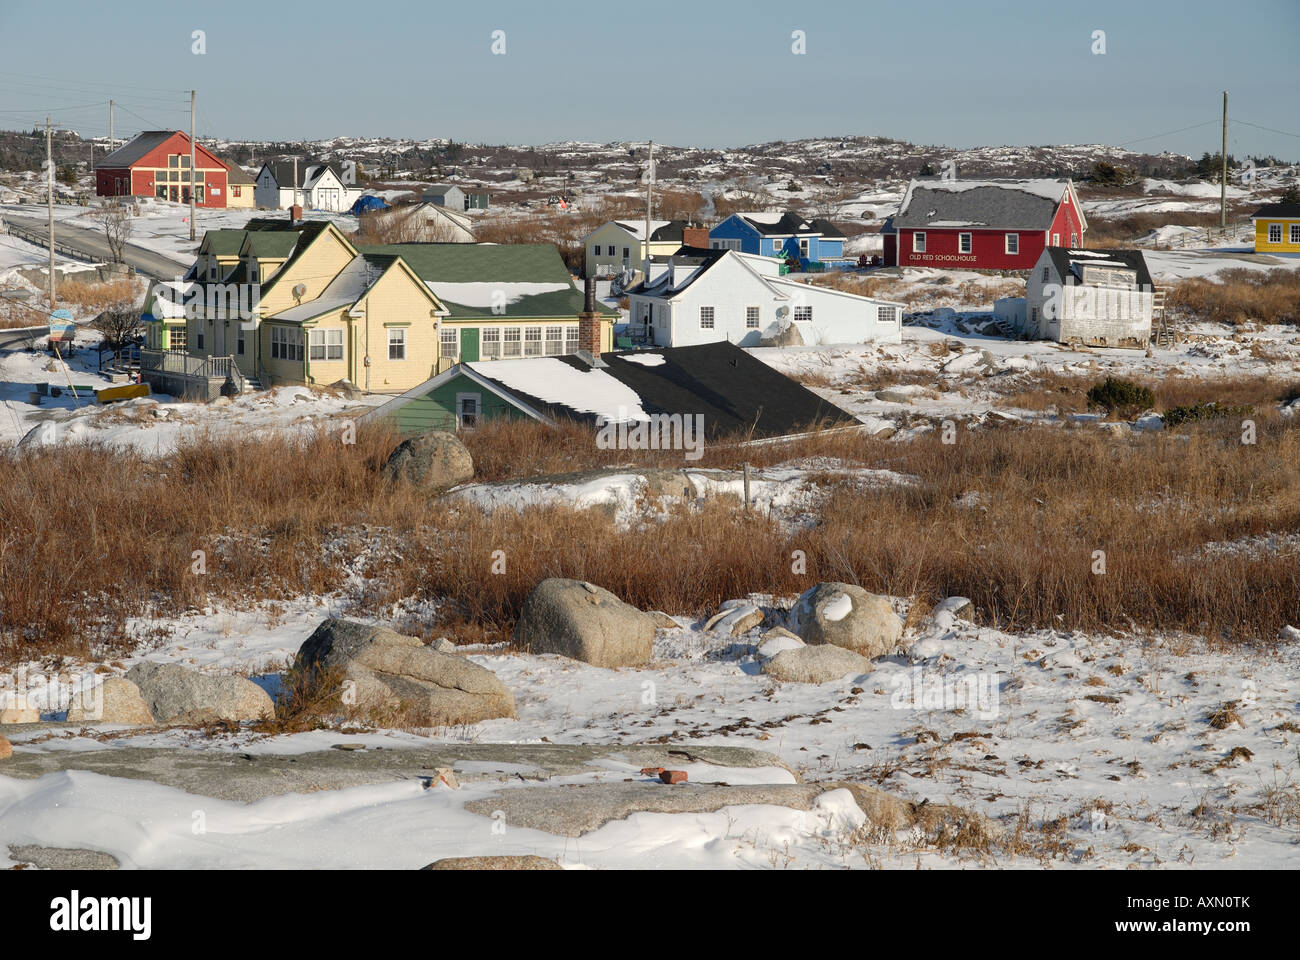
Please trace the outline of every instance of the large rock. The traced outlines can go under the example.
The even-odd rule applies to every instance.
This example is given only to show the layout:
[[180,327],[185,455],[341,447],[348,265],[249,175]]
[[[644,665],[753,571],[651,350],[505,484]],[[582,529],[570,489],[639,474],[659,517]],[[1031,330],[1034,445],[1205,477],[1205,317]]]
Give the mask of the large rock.
[[902,624],[885,597],[873,594],[855,585],[836,582],[823,582],[801,595],[790,613],[790,628],[808,644],[829,644],[851,650],[870,659],[891,653],[901,637]]
[[780,682],[823,683],[839,679],[848,674],[863,674],[870,671],[871,663],[866,657],[843,648],[824,644],[783,650],[764,662],[761,670]]
[[155,722],[153,715],[138,686],[131,681],[121,677],[109,677],[95,687],[73,698],[66,717],[67,722],[98,722],[129,725],[149,725]]
[[152,716],[159,722],[204,723],[220,720],[235,722],[260,719],[274,715],[274,705],[269,695],[255,683],[242,677],[205,674],[179,665],[144,662],[132,667],[125,677],[137,687]]
[[419,638],[399,634],[391,629],[331,618],[321,623],[302,645],[297,656],[298,666],[308,672],[335,672],[343,682],[351,681],[352,698],[344,698],[344,703],[368,711],[398,710],[433,726],[466,725],[494,718],[516,716],[513,696],[493,672],[457,654],[425,645]]
[[433,431],[404,440],[392,453],[383,468],[384,475],[393,480],[404,480],[432,492],[440,492],[472,478],[474,473],[472,457],[463,443],[451,432]]
[[448,870],[476,870],[499,871],[534,870],[559,870],[563,868],[554,860],[534,855],[487,855],[476,856],[444,858],[431,863],[420,869],[437,871]]
[[40,714],[38,709],[29,705],[26,699],[10,698],[0,698],[0,725],[8,725],[30,723],[40,722]]
[[655,623],[649,616],[622,601],[608,590],[583,581],[560,578],[551,578],[539,582],[525,602],[514,632],[514,640],[523,649],[533,653],[554,653],[602,667],[644,666],[650,659],[655,633]]

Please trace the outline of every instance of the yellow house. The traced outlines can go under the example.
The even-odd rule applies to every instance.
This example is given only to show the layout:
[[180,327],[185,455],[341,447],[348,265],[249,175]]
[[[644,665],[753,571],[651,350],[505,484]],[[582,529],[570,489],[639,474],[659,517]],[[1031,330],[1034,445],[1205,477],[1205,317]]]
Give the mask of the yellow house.
[[255,180],[236,163],[228,162],[226,207],[234,209],[252,209],[254,205],[254,191],[256,184]]
[[1300,203],[1273,203],[1260,207],[1252,216],[1255,226],[1255,253],[1275,253],[1300,254]]
[[594,316],[580,318],[583,300],[553,245],[404,244],[357,247],[330,222],[263,218],[250,220],[245,231],[209,231],[183,284],[157,285],[171,296],[150,298],[156,320],[147,345],[156,353],[145,366],[174,378],[161,388],[175,391],[175,377],[188,377],[183,389],[212,396],[228,375],[240,387],[290,384],[329,385],[345,380],[366,391],[400,393],[428,380],[459,360],[559,355],[585,349],[598,353],[612,351],[614,311],[600,308]]
[[[612,276],[627,268],[635,271],[643,269],[647,248],[645,220],[628,219],[607,222],[584,238],[586,277],[601,277]],[[667,256],[677,252],[684,243],[684,230],[690,226],[685,220],[651,220],[648,247],[650,257]]]

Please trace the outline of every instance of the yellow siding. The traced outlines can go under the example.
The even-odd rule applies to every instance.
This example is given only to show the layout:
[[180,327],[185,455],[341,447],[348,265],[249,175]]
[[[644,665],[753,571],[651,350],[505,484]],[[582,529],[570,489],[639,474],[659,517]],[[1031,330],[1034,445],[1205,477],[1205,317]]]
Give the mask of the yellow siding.
[[292,292],[297,283],[302,283],[307,289],[300,299],[304,303],[318,298],[327,286],[355,256],[355,251],[331,229],[323,232],[311,243],[307,251],[275,277],[275,284],[262,300],[261,316],[267,317],[295,305],[299,300]]
[[[372,288],[363,302],[363,316],[355,322],[357,347],[356,384],[364,389],[366,373],[362,360],[368,350],[372,363],[369,369],[370,389],[377,392],[405,391],[436,375],[439,350],[437,318],[431,314],[435,307],[426,287],[403,269],[395,266],[389,269]],[[388,360],[388,329],[387,325],[403,324],[406,332],[406,360]]]
[[[1276,218],[1274,219],[1260,219],[1256,221],[1255,251],[1261,253],[1269,252],[1276,253],[1300,253],[1300,243],[1290,243],[1292,225],[1300,225],[1300,218]],[[1268,226],[1280,224],[1282,229],[1282,243],[1269,243],[1268,238]]]

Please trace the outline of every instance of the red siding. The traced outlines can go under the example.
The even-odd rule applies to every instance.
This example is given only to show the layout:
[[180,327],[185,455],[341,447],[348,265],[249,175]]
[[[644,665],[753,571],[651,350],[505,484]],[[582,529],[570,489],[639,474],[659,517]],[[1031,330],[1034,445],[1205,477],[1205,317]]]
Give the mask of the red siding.
[[[127,169],[110,170],[100,169],[96,171],[96,193],[100,196],[130,195],[152,197],[156,195],[153,170],[147,168],[167,168],[169,154],[189,154],[190,145],[188,137],[178,131]],[[227,169],[224,163],[200,145],[195,144],[196,165],[203,174],[205,186],[203,201],[197,205],[206,208],[225,208],[227,199]],[[118,188],[118,180],[128,180],[131,188],[125,192]],[[177,197],[179,203],[182,193],[178,188]]]
[[[945,228],[929,228],[923,231],[904,229],[898,231],[898,265],[993,270],[1030,271],[1048,243],[1048,235],[1059,232],[1062,245],[1069,245],[1072,233],[1081,244],[1083,233],[1079,216],[1072,203],[1063,202],[1058,208],[1050,229],[1045,232],[1040,229],[1008,230]],[[1006,254],[1006,235],[1017,232],[1019,241],[1018,254]],[[972,238],[970,254],[959,253],[959,234],[969,232]],[[914,236],[918,232],[926,233],[926,253],[914,253]]]

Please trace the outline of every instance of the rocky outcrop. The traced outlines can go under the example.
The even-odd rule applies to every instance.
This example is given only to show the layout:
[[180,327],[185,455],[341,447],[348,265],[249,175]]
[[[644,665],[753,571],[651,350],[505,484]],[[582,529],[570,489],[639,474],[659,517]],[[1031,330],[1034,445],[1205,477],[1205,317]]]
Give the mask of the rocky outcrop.
[[514,640],[525,651],[540,654],[556,654],[602,667],[642,667],[649,661],[654,641],[655,623],[652,618],[621,600],[609,591],[588,582],[561,578],[550,578],[539,583],[527,599],[521,611],[514,633]]
[[274,704],[269,695],[258,685],[243,677],[205,674],[179,665],[144,662],[133,667],[126,673],[126,679],[136,686],[152,717],[161,723],[205,723],[217,721],[253,721],[274,716]]
[[824,581],[800,596],[789,615],[791,629],[810,645],[831,644],[873,659],[893,652],[901,636],[902,622],[892,609],[887,598],[869,592],[855,585]]
[[473,461],[468,449],[454,434],[443,431],[432,431],[404,440],[391,454],[382,469],[384,476],[391,480],[409,482],[430,493],[438,493],[472,478],[474,473]]

